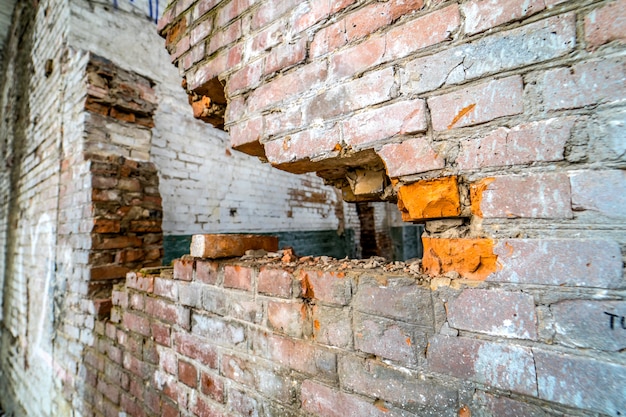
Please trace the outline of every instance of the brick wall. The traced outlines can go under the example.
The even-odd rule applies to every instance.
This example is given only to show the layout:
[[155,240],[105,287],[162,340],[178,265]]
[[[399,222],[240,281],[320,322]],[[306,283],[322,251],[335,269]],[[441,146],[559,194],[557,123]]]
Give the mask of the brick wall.
[[[121,410],[132,416],[155,415],[232,415],[401,416],[606,415],[619,416],[625,404],[623,386],[625,374],[617,352],[626,346],[625,334],[618,324],[624,309],[617,292],[608,292],[605,300],[592,299],[593,290],[579,290],[576,298],[557,291],[495,283],[487,287],[468,287],[464,278],[431,278],[419,272],[419,264],[383,264],[370,261],[336,261],[317,258],[283,259],[279,256],[250,260],[220,261],[190,257],[174,262],[174,268],[155,273],[130,273],[125,283],[114,290],[111,320],[96,323],[96,341],[86,355],[86,408],[97,415],[114,415]],[[567,260],[556,259],[554,264],[566,268]]]
[[[315,368],[317,361],[282,361],[313,378],[302,382],[295,402],[314,415],[342,415],[341,407],[361,410],[356,414],[392,413],[502,415],[512,409],[516,415],[592,414],[621,415],[626,361],[604,341],[623,336],[615,325],[623,313],[625,226],[622,195],[626,195],[624,134],[625,33],[623,1],[383,1],[177,1],[171,3],[158,24],[173,62],[179,69],[191,99],[210,95],[217,79],[225,84],[225,125],[234,148],[263,158],[276,168],[295,173],[315,172],[341,190],[346,201],[387,201],[396,203],[404,221],[425,224],[419,277],[402,276],[409,288],[429,281],[432,316],[406,315],[417,302],[404,301],[404,292],[382,290],[394,284],[374,273],[358,272],[348,292],[341,284],[324,294],[319,302],[344,306],[327,321],[345,325],[331,334],[355,350],[359,359],[338,360],[339,377]],[[273,324],[268,303],[267,324],[291,337],[286,347],[309,332],[311,319],[288,302]],[[435,387],[443,412],[412,409],[406,404],[430,386],[431,379],[451,389]],[[371,291],[392,294],[378,307],[355,305],[370,275],[377,279]],[[246,385],[246,402],[263,408],[268,397],[252,378]],[[259,349],[247,352],[256,360],[281,361]],[[611,384],[601,385],[601,375],[610,375]],[[414,374],[392,372],[401,368],[416,370]]]

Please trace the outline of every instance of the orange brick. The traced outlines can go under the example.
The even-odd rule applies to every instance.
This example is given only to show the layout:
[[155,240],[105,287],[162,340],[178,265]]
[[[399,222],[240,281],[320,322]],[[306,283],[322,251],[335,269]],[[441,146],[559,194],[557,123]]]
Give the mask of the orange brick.
[[247,250],[257,249],[263,249],[267,251],[278,251],[278,238],[274,236],[248,235],[232,234],[234,235],[218,234],[207,234],[205,235],[192,235],[191,254],[194,257],[209,258],[215,258],[238,257],[244,255]]
[[403,221],[416,221],[426,219],[430,219],[459,216],[461,210],[459,192],[456,175],[432,180],[424,180],[411,184],[400,187],[398,195],[398,206],[402,214]]
[[482,214],[481,208],[482,194],[487,188],[489,184],[496,180],[491,177],[489,178],[485,178],[471,184],[470,188],[471,210],[472,214],[483,217],[483,212]]
[[497,262],[497,256],[493,252],[494,244],[493,240],[476,238],[475,239],[453,238],[449,239],[437,238],[423,238],[424,255],[422,261],[422,265],[426,273],[432,276],[436,276],[453,271],[459,273],[461,277],[472,280],[484,280],[492,273],[498,269]]

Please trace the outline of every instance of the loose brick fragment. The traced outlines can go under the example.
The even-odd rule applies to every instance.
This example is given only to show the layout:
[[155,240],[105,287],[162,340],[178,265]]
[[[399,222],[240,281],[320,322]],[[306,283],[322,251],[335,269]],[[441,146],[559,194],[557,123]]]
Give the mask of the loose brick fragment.
[[452,238],[448,239],[442,238],[431,238],[423,237],[424,256],[421,262],[426,273],[432,276],[440,275],[453,271],[459,273],[461,277],[473,280],[484,280],[492,273],[498,269],[497,260],[497,256],[494,252],[494,244],[493,240],[489,239]]
[[453,176],[430,180],[423,180],[412,184],[401,186],[398,193],[398,207],[402,214],[403,221],[418,221],[426,219],[430,219],[459,216],[461,211],[460,197],[458,188],[457,177]]
[[192,257],[207,258],[211,259],[243,256],[247,250],[257,250],[262,249],[270,252],[274,252],[278,250],[278,238],[274,236],[247,235],[206,234],[208,235],[193,235],[190,251]]

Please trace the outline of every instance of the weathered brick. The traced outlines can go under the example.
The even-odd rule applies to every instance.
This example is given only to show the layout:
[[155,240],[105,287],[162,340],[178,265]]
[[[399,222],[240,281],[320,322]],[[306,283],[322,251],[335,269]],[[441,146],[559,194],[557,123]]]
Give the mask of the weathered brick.
[[527,123],[510,128],[501,127],[483,137],[461,140],[461,151],[456,161],[459,169],[476,169],[495,166],[517,165],[538,162],[556,161],[563,160],[565,144],[570,137],[572,127],[574,123],[574,119],[549,119],[545,121]]
[[550,305],[550,309],[554,322],[555,340],[561,344],[572,347],[588,348],[612,351],[620,351],[626,347],[626,304],[622,301],[566,300]]
[[571,194],[567,174],[561,173],[540,173],[521,176],[516,175],[497,177],[487,184],[481,193],[472,195],[480,201],[471,203],[475,214],[480,214],[486,218],[573,218],[571,207]]
[[539,90],[541,94],[541,99],[547,110],[573,109],[591,105],[608,103],[622,100],[626,93],[626,85],[623,81],[623,75],[626,71],[626,60],[618,58],[598,61],[591,61],[579,63],[567,68],[558,68],[546,71],[539,81]]
[[426,273],[432,276],[436,276],[453,271],[459,273],[461,277],[473,280],[484,280],[492,273],[496,271],[498,267],[497,265],[498,257],[494,250],[494,243],[492,239],[450,238],[429,238],[422,238],[424,255],[422,261],[422,265]]
[[626,383],[626,367],[618,364],[603,362],[591,358],[571,356],[562,353],[538,349],[533,349],[536,367],[539,398],[575,407],[603,413],[613,416],[619,416],[626,407],[626,397],[624,387]]
[[180,381],[189,387],[194,388],[197,386],[198,378],[198,372],[195,366],[189,362],[181,360],[178,360],[178,376]]
[[450,327],[504,337],[537,340],[537,317],[535,313],[535,304],[532,296],[521,292],[509,292],[496,290],[466,289],[455,299],[448,301],[447,308],[447,315]]
[[217,258],[237,257],[243,256],[247,250],[254,250],[263,249],[269,252],[278,251],[278,238],[274,236],[230,234],[206,234],[202,235],[192,235],[191,255],[195,257],[216,259]]
[[227,309],[226,305],[228,301],[225,292],[221,290],[210,287],[206,287],[202,289],[202,308],[209,313],[220,315],[222,316],[226,314]]
[[427,288],[417,285],[415,281],[411,279],[394,277],[387,277],[383,280],[373,276],[364,275],[360,277],[356,293],[354,297],[353,306],[355,310],[373,315],[389,317],[420,325],[432,329],[433,323],[431,291]]
[[154,280],[154,294],[158,296],[163,297],[175,301],[178,299],[178,288],[177,283],[173,280],[164,278],[156,277]]
[[184,328],[189,328],[190,318],[190,311],[189,309],[179,305],[173,304],[161,299],[147,298],[145,307],[146,313],[167,323],[179,325]]
[[322,92],[309,101],[305,106],[305,119],[306,123],[316,123],[339,115],[387,101],[391,99],[395,82],[393,68],[385,68],[365,74],[363,77],[354,80],[337,86]]
[[427,358],[428,368],[432,371],[474,381],[498,388],[529,395],[537,395],[537,378],[533,356],[531,349],[524,347],[470,339],[461,337],[435,336],[430,339]]
[[594,211],[606,216],[614,218],[626,218],[626,172],[622,170],[604,170],[602,171],[584,171],[574,172],[570,174],[572,208],[576,211],[587,210]]
[[128,329],[133,332],[146,336],[150,336],[150,327],[148,319],[133,313],[127,312],[123,312],[123,325]]
[[[451,39],[452,34],[456,31],[460,24],[460,15],[457,3],[449,6],[413,20],[406,22],[391,29],[385,36],[386,45],[385,58],[392,60],[402,57],[426,47]],[[423,29],[428,26],[427,32]]]
[[464,30],[466,34],[474,34],[500,25],[511,21],[520,19],[542,11],[545,7],[545,2],[541,0],[524,1],[518,0],[492,1],[483,1],[476,0],[463,4],[461,7],[465,17]]
[[524,284],[531,284],[561,286],[583,286],[605,288],[614,288],[622,286],[622,257],[619,245],[615,242],[606,240],[584,239],[509,239],[499,241],[492,251],[497,255],[500,269],[488,278],[489,281],[510,282]]
[[217,347],[212,343],[212,338],[202,338],[186,333],[174,333],[174,342],[176,349],[176,351],[193,359],[200,360],[204,365],[214,369],[216,369],[218,364]]
[[218,272],[218,267],[216,263],[208,261],[200,260],[196,260],[196,280],[203,283],[208,284],[214,284],[217,282]]
[[171,344],[170,334],[171,334],[169,326],[159,323],[151,323],[151,333],[156,343],[160,344],[164,346],[170,346]]
[[425,104],[424,100],[417,99],[415,100],[404,101],[393,103],[393,104],[360,113],[342,122],[342,128],[344,141],[349,145],[357,148],[369,145],[379,140],[389,138],[396,135],[402,135],[423,132],[427,129]]
[[329,79],[336,80],[361,73],[381,63],[385,50],[385,39],[380,36],[373,36],[359,44],[342,50],[332,55],[330,59],[329,72]]
[[292,274],[282,269],[276,269],[264,267],[259,272],[257,280],[257,288],[258,292],[275,296],[283,297],[287,298],[291,297],[292,291],[292,286],[294,278]]
[[294,339],[285,338],[277,335],[260,332],[257,332],[253,340],[253,352],[257,355],[270,360],[288,368],[311,375],[314,375],[326,379],[334,379],[336,376],[336,355],[330,351],[307,342]]
[[178,302],[183,306],[187,306],[192,307],[201,308],[203,304],[202,295],[202,290],[204,287],[203,285],[196,283],[181,283],[178,288],[179,294]]
[[301,392],[302,408],[306,411],[322,417],[359,416],[382,417],[389,417],[397,415],[396,413],[390,413],[388,409],[380,409],[371,402],[356,396],[347,394],[331,388],[316,381],[310,380],[305,380],[302,385]]
[[343,305],[347,305],[350,301],[352,294],[352,280],[342,272],[327,272],[311,270],[302,270],[300,273],[300,280],[302,288],[302,297],[308,299],[312,299],[331,304]]
[[471,43],[447,49],[441,52],[416,59],[408,62],[405,67],[406,70],[402,78],[402,92],[409,94],[435,90],[444,85],[451,85],[478,78],[486,75],[545,61],[558,57],[572,50],[576,44],[576,20],[574,14],[566,14],[543,20],[508,31],[481,38]]
[[351,348],[353,344],[352,323],[351,316],[349,310],[333,307],[329,307],[321,305],[316,305],[312,307],[313,332],[313,336],[316,342],[327,345],[334,346],[341,348]]
[[[497,396],[487,393],[478,390],[474,395],[474,404],[479,405],[479,413],[482,412],[488,416],[514,416],[537,417],[548,417],[548,415],[540,406],[515,400],[505,396]],[[474,411],[477,408],[473,407]]]
[[173,261],[173,275],[174,279],[186,281],[191,281],[193,278],[193,272],[195,261],[191,259],[181,258],[183,259],[177,259]]
[[434,129],[438,131],[484,123],[498,118],[523,113],[523,84],[521,76],[512,76],[505,78],[491,81],[428,99],[428,105],[431,111],[432,123]]
[[429,180],[423,180],[407,185],[402,185],[398,191],[398,207],[402,214],[403,221],[417,221],[427,219],[432,219],[450,217],[458,217],[461,212],[460,195],[458,185],[457,177],[453,176]]
[[269,301],[267,308],[268,321],[271,328],[279,332],[292,337],[301,338],[306,335],[311,335],[309,313],[306,305],[302,302],[279,302]]
[[448,415],[451,409],[457,408],[458,395],[456,389],[441,384],[429,378],[419,379],[408,373],[386,365],[379,361],[363,359],[351,356],[346,356],[340,359],[338,372],[341,386],[353,392],[393,403],[419,415]]
[[606,4],[599,8],[595,9],[585,16],[584,24],[585,38],[587,49],[594,49],[606,43],[616,40],[626,41],[626,0],[620,0]]
[[355,349],[398,362],[406,366],[413,367],[417,365],[420,357],[424,356],[427,340],[423,329],[417,326],[402,322],[359,313],[354,315],[354,337]]
[[209,397],[214,400],[220,403],[224,401],[224,385],[223,380],[211,374],[202,371],[201,375],[200,384],[201,392]]
[[250,291],[252,288],[252,279],[253,271],[251,268],[243,267],[236,265],[226,265],[224,268],[224,287],[229,288],[242,289],[240,290]]
[[230,389],[228,395],[228,400],[229,408],[237,415],[249,415],[247,416],[259,415],[261,411],[261,405],[257,399],[253,397],[248,393],[243,392],[235,389]]
[[238,323],[229,321],[219,317],[214,317],[197,314],[192,314],[192,333],[205,338],[212,343],[220,346],[235,347],[246,344],[246,328],[242,325]]
[[264,64],[263,74],[270,74],[288,68],[305,60],[307,49],[307,37],[302,37],[291,43],[285,43],[273,48],[265,58]]
[[392,143],[384,145],[377,153],[384,161],[388,176],[393,177],[397,177],[425,172],[444,168],[445,164],[444,160],[426,137],[417,137],[419,138],[409,139],[400,143]]
[[337,126],[329,129],[310,129],[287,136],[281,139],[265,143],[265,153],[269,161],[273,164],[281,164],[293,162],[320,156],[334,151],[340,142],[340,134]]

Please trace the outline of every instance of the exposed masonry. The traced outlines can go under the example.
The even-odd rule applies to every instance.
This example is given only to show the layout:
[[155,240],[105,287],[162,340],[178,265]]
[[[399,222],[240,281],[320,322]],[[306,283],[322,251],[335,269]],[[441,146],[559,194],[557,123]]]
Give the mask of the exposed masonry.
[[[284,266],[279,271],[299,278],[300,297],[278,304],[255,297],[255,312],[243,318],[229,308],[207,315],[218,336],[215,362],[182,359],[194,355],[179,351],[176,387],[190,386],[194,372],[224,382],[219,396],[207,389],[182,407],[196,413],[341,415],[354,410],[361,415],[501,415],[622,414],[626,361],[613,348],[617,320],[624,316],[624,278],[625,220],[622,195],[626,195],[625,99],[626,95],[625,1],[375,1],[253,1],[178,0],[171,3],[158,25],[174,64],[179,68],[196,114],[202,100],[209,102],[215,86],[223,85],[226,104],[224,123],[233,147],[292,173],[314,172],[341,190],[345,201],[395,201],[404,221],[425,223],[424,256],[419,264],[397,265],[399,277],[390,278],[380,271],[349,271],[350,262],[329,265],[316,258],[311,265],[324,270],[317,275]],[[200,316],[215,306],[215,291],[261,291],[263,271],[239,269],[233,279],[230,266],[223,266],[223,280],[203,294],[210,302],[190,311],[190,331],[199,335],[210,326]],[[285,392],[271,391],[263,383],[268,366],[285,380],[284,367],[304,375]],[[596,376],[606,373],[612,382],[598,391]],[[241,334],[221,322],[245,321]],[[424,303],[406,296],[424,291]],[[322,285],[309,287],[310,276],[318,276]],[[171,407],[181,407],[181,397],[172,397]],[[315,319],[316,310],[329,312],[323,320]],[[414,398],[427,398],[421,406],[410,403]],[[257,340],[256,326],[263,328],[261,340]]]

